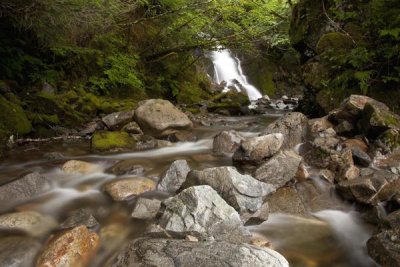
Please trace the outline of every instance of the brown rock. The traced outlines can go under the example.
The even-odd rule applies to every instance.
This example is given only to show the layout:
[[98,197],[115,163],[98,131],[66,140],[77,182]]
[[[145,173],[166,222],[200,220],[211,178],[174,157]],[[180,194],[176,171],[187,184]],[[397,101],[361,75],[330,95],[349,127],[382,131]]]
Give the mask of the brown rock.
[[73,174],[88,174],[99,170],[100,168],[98,165],[90,163],[84,161],[76,160],[72,160],[65,162],[61,169],[66,173]]
[[55,267],[80,267],[87,266],[91,259],[91,258],[95,253],[99,244],[99,237],[96,233],[92,233],[84,226],[80,226],[63,232],[50,237],[39,256],[36,263],[36,267],[46,267],[50,266]]
[[145,192],[155,190],[156,184],[153,180],[146,178],[128,178],[126,179],[115,180],[103,185],[103,189],[107,194],[111,196],[114,201],[123,201],[135,196],[139,195]]

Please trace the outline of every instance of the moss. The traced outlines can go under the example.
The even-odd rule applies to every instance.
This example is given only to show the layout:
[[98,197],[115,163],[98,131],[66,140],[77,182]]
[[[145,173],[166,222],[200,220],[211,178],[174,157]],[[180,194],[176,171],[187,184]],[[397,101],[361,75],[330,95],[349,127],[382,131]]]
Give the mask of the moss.
[[329,80],[329,72],[327,68],[322,64],[318,62],[314,61],[312,61],[307,63],[304,67],[303,77],[306,85],[318,90],[325,88],[325,83],[328,78]]
[[31,114],[29,117],[34,125],[58,125],[61,123],[59,118],[58,115],[54,114],[53,115],[43,114]]
[[8,132],[13,134],[24,135],[28,133],[32,130],[32,126],[25,113],[21,106],[20,106],[5,99],[4,97],[0,96],[0,127],[3,131]]
[[317,54],[321,54],[325,52],[336,53],[352,48],[353,46],[352,40],[347,36],[344,34],[337,32],[332,32],[322,35],[317,44],[316,49]]
[[93,150],[102,151],[114,150],[127,149],[132,149],[136,143],[135,139],[131,137],[128,133],[124,132],[120,132],[100,131],[102,132],[97,132],[93,134],[91,141],[91,147]]
[[197,114],[201,113],[201,110],[198,108],[192,107],[188,107],[190,108],[186,108],[186,112],[187,111],[193,114]]
[[400,147],[400,135],[399,130],[391,129],[389,129],[382,133],[377,139],[377,144],[387,152],[390,152]]
[[318,105],[322,108],[325,113],[328,113],[335,108],[339,107],[342,101],[346,96],[344,91],[340,89],[331,89],[325,88],[317,93],[316,97],[316,101]]
[[387,130],[391,128],[396,129],[400,129],[400,117],[397,115],[387,110],[378,107],[370,103],[366,103],[359,122],[359,127],[363,132],[371,137],[375,137]]

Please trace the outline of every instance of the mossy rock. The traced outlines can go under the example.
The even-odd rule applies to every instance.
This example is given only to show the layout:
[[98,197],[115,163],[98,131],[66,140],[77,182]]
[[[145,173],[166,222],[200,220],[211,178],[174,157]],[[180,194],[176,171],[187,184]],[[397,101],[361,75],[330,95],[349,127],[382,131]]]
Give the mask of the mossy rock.
[[351,38],[344,34],[337,32],[332,32],[322,35],[317,44],[316,48],[316,52],[321,55],[323,53],[337,53],[344,52],[352,48],[353,44]]
[[29,117],[32,122],[33,125],[40,125],[49,126],[60,125],[61,123],[59,118],[58,115],[54,114],[55,115],[41,114],[30,114]]
[[370,137],[374,138],[376,137],[385,131],[391,129],[400,129],[400,116],[388,110],[381,108],[377,105],[372,104],[367,102],[365,105],[358,125],[360,130]]
[[116,131],[117,132],[105,131],[100,131],[94,133],[91,140],[91,146],[92,150],[99,151],[116,151],[133,149],[136,144],[136,140],[132,137],[126,132],[122,132]]
[[400,133],[398,129],[390,129],[383,132],[383,133],[379,135],[376,141],[377,146],[383,149],[388,153],[400,147]]
[[22,135],[28,134],[32,130],[32,126],[25,113],[21,106],[20,106],[5,99],[4,97],[0,96],[0,127],[3,131],[8,132],[13,134]]
[[340,104],[345,97],[345,94],[343,90],[339,89],[333,89],[325,88],[317,93],[315,99],[320,108],[322,108],[325,113],[328,113],[334,109],[340,106]]
[[303,75],[304,82],[306,85],[318,90],[325,88],[326,83],[330,76],[328,75],[330,75],[328,70],[324,65],[317,61],[310,61],[304,66]]

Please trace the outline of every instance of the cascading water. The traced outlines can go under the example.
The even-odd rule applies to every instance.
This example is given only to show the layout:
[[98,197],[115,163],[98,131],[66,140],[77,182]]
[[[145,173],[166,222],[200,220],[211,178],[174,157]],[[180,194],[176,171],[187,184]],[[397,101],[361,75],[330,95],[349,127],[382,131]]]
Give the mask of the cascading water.
[[211,51],[211,57],[214,67],[214,73],[215,71],[214,79],[217,84],[226,83],[224,91],[228,91],[234,88],[239,92],[241,91],[245,92],[248,96],[250,101],[256,100],[262,97],[261,93],[252,85],[248,82],[246,76],[243,74],[240,61],[237,57],[233,57],[228,49],[225,49],[217,51]]

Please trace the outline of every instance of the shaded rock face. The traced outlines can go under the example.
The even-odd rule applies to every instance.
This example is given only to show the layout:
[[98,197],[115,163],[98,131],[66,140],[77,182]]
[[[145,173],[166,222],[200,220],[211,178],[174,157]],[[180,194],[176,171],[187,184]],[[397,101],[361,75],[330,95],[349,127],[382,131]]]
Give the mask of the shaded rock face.
[[234,244],[222,241],[216,242],[194,242],[183,240],[161,239],[155,239],[143,238],[134,240],[122,251],[116,257],[111,264],[112,267],[156,266],[173,267],[210,266],[260,267],[262,266],[275,267],[285,267],[289,266],[288,262],[278,253],[270,249],[257,247],[246,244]]
[[266,129],[262,131],[262,135],[276,133],[280,133],[283,135],[284,139],[282,147],[284,149],[292,148],[298,144],[306,141],[308,134],[308,121],[307,117],[303,114],[298,112],[292,112],[285,115],[274,122],[268,125]]
[[135,120],[146,135],[147,134],[156,137],[161,137],[169,135],[177,132],[181,130],[188,130],[192,128],[193,124],[187,116],[168,101],[159,99],[151,99],[143,102],[135,111]]
[[288,150],[286,151],[281,151],[266,162],[256,169],[255,174],[256,179],[266,183],[272,184],[275,188],[279,188],[283,186],[295,177],[298,171],[300,164],[303,158],[297,154],[293,151]]
[[150,179],[146,178],[133,178],[129,179],[125,179],[117,180],[109,182],[103,186],[103,190],[115,201],[122,201],[127,200],[133,197],[149,191],[155,190],[156,185],[154,181]]
[[175,193],[181,186],[185,181],[186,179],[187,174],[190,172],[190,168],[186,160],[175,160],[171,165],[161,177],[159,184],[157,186],[157,190],[170,192],[171,193]]
[[239,148],[235,152],[233,156],[233,162],[240,164],[245,164],[256,165],[260,164],[263,160],[272,156],[278,152],[282,145],[284,140],[283,135],[279,133],[271,134],[250,138],[242,142]]
[[116,130],[120,129],[123,125],[128,123],[133,120],[134,112],[135,111],[123,111],[119,112],[115,112],[107,115],[102,118],[102,121],[106,126],[109,130]]
[[393,267],[400,266],[400,235],[392,230],[385,230],[375,235],[370,239],[368,240],[367,245],[369,255],[378,263],[382,266]]
[[53,218],[49,216],[43,215],[37,212],[31,211],[25,211],[21,212],[17,212],[4,214],[0,216],[0,231],[11,232],[20,232],[28,234],[32,236],[42,236],[48,233],[57,226],[57,222]]
[[50,189],[51,187],[50,183],[47,178],[43,176],[38,173],[34,172],[26,175],[21,178],[0,186],[0,202],[4,204],[8,204],[25,201],[33,197]]
[[233,130],[229,131],[223,131],[214,137],[213,144],[213,153],[218,154],[216,155],[221,155],[225,153],[232,153],[236,151],[236,150],[240,145],[240,144],[244,139],[240,134]]
[[258,181],[249,175],[241,175],[234,167],[219,167],[215,168],[210,168],[199,171],[191,171],[187,177],[187,181],[183,184],[183,188],[187,188],[196,185],[209,185],[231,206],[241,213],[239,214],[253,213],[260,209],[260,208],[263,203],[263,197],[274,191],[274,188],[269,184]]
[[87,227],[88,228],[94,228],[98,226],[99,226],[99,222],[96,219],[88,209],[80,209],[73,211],[67,219],[60,224],[60,229],[67,229],[72,228],[83,225]]
[[131,216],[132,217],[136,219],[151,219],[155,218],[159,211],[161,206],[161,201],[154,199],[139,198],[136,202],[133,210]]
[[221,198],[216,191],[208,185],[191,187],[184,190],[174,197],[168,199],[163,202],[165,209],[158,223],[160,227],[168,232],[184,235],[189,234],[195,236],[203,240],[224,240],[232,242],[239,243],[246,241],[249,237],[249,232],[244,227],[238,213]]
[[82,267],[87,265],[94,254],[99,244],[99,238],[97,234],[89,232],[85,226],[80,226],[52,236],[47,242],[37,259],[36,266],[39,267],[51,266],[68,267]]
[[17,236],[11,236],[7,237],[0,238],[0,262],[2,266],[13,267],[26,267],[33,266],[35,258],[41,247],[40,243],[32,238]]

